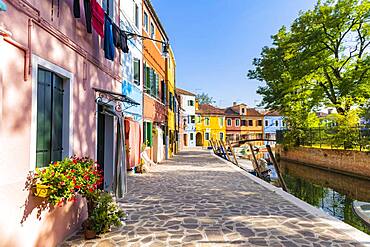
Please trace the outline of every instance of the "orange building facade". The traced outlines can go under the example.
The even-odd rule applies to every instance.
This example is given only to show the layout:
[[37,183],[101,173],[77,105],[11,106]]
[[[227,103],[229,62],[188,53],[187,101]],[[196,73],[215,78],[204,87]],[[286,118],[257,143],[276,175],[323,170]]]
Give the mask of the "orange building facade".
[[142,12],[143,23],[142,36],[159,41],[158,42],[148,39],[143,39],[143,59],[144,87],[143,106],[144,104],[143,116],[144,124],[143,122],[144,143],[149,156],[155,162],[161,162],[166,156],[167,113],[168,113],[166,105],[167,105],[166,69],[166,60],[162,54],[163,45],[161,42],[168,42],[168,37],[165,32],[155,11],[149,0],[143,0],[143,14]]
[[228,140],[232,141],[247,140],[256,140],[249,142],[254,145],[261,146],[265,143],[262,142],[264,130],[263,122],[264,116],[255,109],[253,108],[249,108],[245,103],[238,104],[234,103],[233,106],[226,108],[225,112],[226,116],[226,124],[227,136]]

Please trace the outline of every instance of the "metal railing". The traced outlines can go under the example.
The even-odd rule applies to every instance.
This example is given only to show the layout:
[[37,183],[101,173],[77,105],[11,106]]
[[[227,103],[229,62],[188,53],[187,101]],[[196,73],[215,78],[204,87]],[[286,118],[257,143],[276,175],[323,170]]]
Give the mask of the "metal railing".
[[359,150],[361,151],[370,150],[370,125],[362,125],[364,126],[350,127],[343,127],[339,126],[320,128],[304,128],[292,130],[290,129],[277,131],[276,140],[278,144],[283,144],[299,146],[306,146],[322,148],[338,149],[353,150]]

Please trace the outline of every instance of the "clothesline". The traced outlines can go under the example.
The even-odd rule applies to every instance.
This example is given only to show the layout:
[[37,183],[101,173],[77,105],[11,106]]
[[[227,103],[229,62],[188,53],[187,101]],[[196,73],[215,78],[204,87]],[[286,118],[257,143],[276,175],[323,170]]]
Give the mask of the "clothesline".
[[[138,37],[144,39],[149,39],[153,41],[158,42],[164,45],[163,50],[164,53],[168,53],[168,49],[169,45],[168,41],[158,40],[140,35],[136,33],[130,32],[123,30],[109,17],[109,13],[104,10],[96,0],[84,0],[84,5],[86,24],[86,28],[88,33],[92,33],[92,27],[102,39],[104,37],[104,49],[105,57],[113,62],[115,55],[115,47],[122,50],[124,53],[128,53],[129,50],[127,42],[129,38],[128,36],[134,37]],[[80,0],[73,0],[73,12],[75,18],[81,18]],[[107,10],[109,11],[109,0],[108,2]]]
[[[105,58],[113,61],[115,57],[115,47],[122,50],[124,53],[128,53],[129,49],[127,43],[127,37],[126,32],[120,29],[118,25],[114,23],[114,22],[99,4],[96,0],[84,0],[84,7],[86,24],[86,28],[88,33],[92,33],[93,28],[99,36],[104,39],[104,48]],[[81,18],[80,0],[73,0],[73,13],[75,18]]]

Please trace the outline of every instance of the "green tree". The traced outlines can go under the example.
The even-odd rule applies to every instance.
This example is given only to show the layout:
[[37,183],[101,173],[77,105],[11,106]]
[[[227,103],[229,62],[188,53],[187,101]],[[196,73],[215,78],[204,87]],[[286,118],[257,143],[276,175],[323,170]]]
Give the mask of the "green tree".
[[362,106],[370,97],[370,57],[369,53],[370,37],[370,0],[328,0],[326,1],[319,1],[313,10],[302,12],[289,29],[282,27],[277,34],[272,36],[273,46],[263,48],[260,58],[254,59],[253,64],[255,68],[248,73],[248,78],[264,81],[267,85],[259,87],[258,91],[263,97],[262,105],[281,111],[287,115],[296,114],[297,109],[304,110],[310,112],[316,107],[325,106],[334,106],[339,114],[345,115],[355,106]]
[[206,93],[200,93],[202,94],[197,94],[196,96],[196,100],[197,100],[199,104],[211,104],[211,105],[215,103],[215,100],[210,96]]

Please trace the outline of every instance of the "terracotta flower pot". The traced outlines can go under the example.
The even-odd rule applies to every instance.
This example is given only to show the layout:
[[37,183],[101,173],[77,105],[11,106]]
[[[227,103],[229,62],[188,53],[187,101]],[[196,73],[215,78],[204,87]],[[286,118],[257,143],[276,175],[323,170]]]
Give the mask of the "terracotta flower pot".
[[92,230],[85,230],[84,235],[86,240],[92,239],[96,238],[96,232]]
[[45,198],[49,196],[50,190],[49,186],[40,184],[36,184],[36,187],[35,196]]

